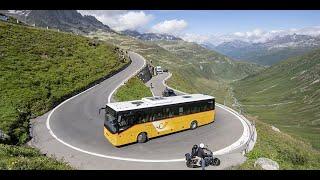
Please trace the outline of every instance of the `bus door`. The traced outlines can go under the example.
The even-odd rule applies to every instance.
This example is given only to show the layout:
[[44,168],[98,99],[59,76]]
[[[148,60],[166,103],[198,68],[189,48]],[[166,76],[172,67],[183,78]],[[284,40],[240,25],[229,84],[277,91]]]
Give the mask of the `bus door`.
[[168,118],[169,108],[161,108],[154,113],[152,118],[153,118],[152,124],[157,132],[158,135],[166,134],[172,132],[174,129],[173,124],[170,124],[170,122]]

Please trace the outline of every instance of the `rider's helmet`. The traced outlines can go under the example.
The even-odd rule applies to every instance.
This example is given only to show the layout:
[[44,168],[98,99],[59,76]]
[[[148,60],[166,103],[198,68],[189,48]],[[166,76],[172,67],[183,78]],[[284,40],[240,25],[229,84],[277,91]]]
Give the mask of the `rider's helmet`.
[[198,147],[198,145],[194,145],[193,148],[193,149],[197,149]]
[[204,148],[206,146],[202,143],[200,143],[199,146],[200,148]]

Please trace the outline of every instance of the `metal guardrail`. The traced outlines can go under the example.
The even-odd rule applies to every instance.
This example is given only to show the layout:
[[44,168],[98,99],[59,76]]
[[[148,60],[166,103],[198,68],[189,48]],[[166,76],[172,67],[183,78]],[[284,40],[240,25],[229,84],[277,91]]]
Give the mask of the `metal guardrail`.
[[[246,120],[246,122],[249,126],[250,132],[249,136],[249,140],[246,142],[245,143],[244,148],[244,152],[245,154],[249,152],[253,149],[254,145],[254,144],[251,146],[250,147],[251,143],[255,143],[255,142],[257,138],[257,134],[255,125],[255,121],[252,121]],[[232,103],[232,107],[238,109],[238,113],[242,116],[244,117],[245,110],[237,100],[238,99],[233,99],[235,100],[233,104]],[[226,107],[226,100],[224,100],[224,104]],[[231,97],[234,98],[234,96]]]
[[256,133],[255,122],[253,121],[254,122],[249,122],[251,123],[250,130],[250,134],[249,139],[246,144],[245,147],[245,151],[244,149],[245,153],[248,153],[249,152],[253,149],[250,149],[250,144],[255,142],[256,140]]

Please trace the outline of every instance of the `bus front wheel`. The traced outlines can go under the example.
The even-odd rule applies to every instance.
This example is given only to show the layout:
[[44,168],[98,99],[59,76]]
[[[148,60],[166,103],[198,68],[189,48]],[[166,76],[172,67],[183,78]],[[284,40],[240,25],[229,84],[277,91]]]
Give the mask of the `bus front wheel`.
[[198,124],[197,125],[197,121],[192,121],[190,125],[190,129],[192,129],[192,130],[197,128]]
[[137,142],[140,143],[145,143],[146,142],[148,138],[146,133],[144,132],[143,132],[139,134],[137,138]]

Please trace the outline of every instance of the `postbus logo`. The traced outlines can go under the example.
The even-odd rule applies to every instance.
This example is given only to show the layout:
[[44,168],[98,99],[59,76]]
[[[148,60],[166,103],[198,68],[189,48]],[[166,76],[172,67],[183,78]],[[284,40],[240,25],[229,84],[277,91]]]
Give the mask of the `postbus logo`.
[[154,127],[158,130],[164,130],[166,126],[168,123],[166,122],[153,122]]
[[165,127],[164,123],[160,123],[157,127],[159,129],[163,129]]

